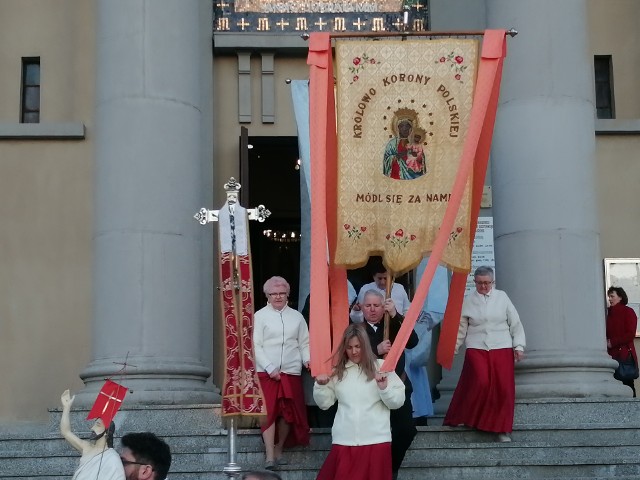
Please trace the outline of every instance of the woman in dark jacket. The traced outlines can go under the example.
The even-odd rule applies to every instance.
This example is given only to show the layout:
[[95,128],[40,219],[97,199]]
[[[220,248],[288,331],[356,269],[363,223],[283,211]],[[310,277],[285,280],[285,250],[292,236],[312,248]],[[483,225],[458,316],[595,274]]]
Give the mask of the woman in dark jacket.
[[[608,310],[606,322],[606,328],[607,346],[608,354],[614,359],[619,361],[624,360],[628,357],[630,351],[637,365],[637,356],[634,344],[637,326],[637,316],[633,309],[627,306],[628,300],[628,296],[622,287],[610,287],[607,292],[610,306]],[[630,387],[633,392],[633,397],[636,397],[636,393],[633,379],[621,382]]]

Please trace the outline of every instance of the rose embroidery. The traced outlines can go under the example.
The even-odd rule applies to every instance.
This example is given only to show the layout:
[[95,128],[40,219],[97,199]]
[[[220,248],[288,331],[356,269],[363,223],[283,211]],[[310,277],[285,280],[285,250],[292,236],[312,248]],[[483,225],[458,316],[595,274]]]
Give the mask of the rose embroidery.
[[366,226],[352,226],[349,224],[344,224],[343,227],[345,230],[348,236],[348,238],[351,238],[355,240],[360,239],[362,235],[366,232],[367,228]]
[[353,75],[351,83],[352,84],[358,81],[360,77],[360,75],[367,65],[373,65],[381,63],[374,58],[370,57],[365,53],[363,52],[362,56],[354,57],[352,61],[353,65],[348,68]]
[[414,241],[418,238],[415,234],[411,234],[405,233],[404,229],[400,228],[394,232],[386,235],[386,240],[389,241],[392,246],[398,248],[405,248],[410,242]]
[[464,57],[460,55],[456,55],[452,50],[446,57],[444,55],[434,62],[437,64],[447,64],[452,72],[455,80],[463,84],[463,75],[466,69],[467,69],[467,65],[464,65]]
[[448,245],[452,245],[452,244],[458,237],[463,231],[463,229],[462,227],[458,227],[453,231],[451,232],[448,241]]

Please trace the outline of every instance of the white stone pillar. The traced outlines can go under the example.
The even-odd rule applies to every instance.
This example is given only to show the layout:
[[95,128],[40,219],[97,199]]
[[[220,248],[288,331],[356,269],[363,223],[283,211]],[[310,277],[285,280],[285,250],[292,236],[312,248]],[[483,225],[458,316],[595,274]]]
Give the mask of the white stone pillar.
[[506,290],[521,315],[527,336],[527,359],[517,368],[517,397],[522,398],[567,397],[629,395],[630,390],[612,378],[614,363],[607,354],[605,346],[603,269],[600,251],[596,209],[593,59],[589,51],[586,4],[585,0],[486,0],[489,28],[516,28],[520,35],[509,40],[492,153],[493,204],[498,288]]
[[211,248],[211,235],[204,232],[192,215],[212,197],[206,193],[203,173],[210,172],[211,128],[203,128],[203,123],[211,122],[210,106],[211,74],[211,3],[205,0],[97,0],[97,98],[95,128],[94,291],[93,360],[81,375],[87,386],[81,397],[90,397],[101,385],[105,377],[115,375],[128,353],[129,366],[125,378],[115,377],[134,391],[127,396],[126,403],[155,404],[212,403],[218,398],[211,383],[206,383],[211,371],[202,362],[201,323],[210,322],[211,284],[203,284],[203,269],[211,270],[210,255],[202,254]]

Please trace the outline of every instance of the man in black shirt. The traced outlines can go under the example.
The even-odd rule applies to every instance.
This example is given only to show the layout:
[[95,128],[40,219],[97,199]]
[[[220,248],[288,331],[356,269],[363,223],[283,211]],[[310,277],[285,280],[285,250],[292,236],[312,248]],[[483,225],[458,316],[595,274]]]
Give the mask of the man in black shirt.
[[[364,325],[370,341],[372,349],[378,358],[382,358],[389,352],[402,324],[403,318],[396,310],[394,303],[391,299],[385,300],[383,296],[379,291],[372,289],[366,292],[360,307],[364,314]],[[405,372],[405,357],[403,352],[398,361],[395,371],[405,384],[405,404],[398,409],[392,410],[390,417],[392,440],[392,464],[393,478],[396,479],[403,459],[417,432],[412,415],[413,411],[410,398],[412,391],[411,384]],[[410,349],[415,347],[420,339],[413,330],[405,348]],[[385,311],[389,313],[389,339],[384,341],[384,317]]]

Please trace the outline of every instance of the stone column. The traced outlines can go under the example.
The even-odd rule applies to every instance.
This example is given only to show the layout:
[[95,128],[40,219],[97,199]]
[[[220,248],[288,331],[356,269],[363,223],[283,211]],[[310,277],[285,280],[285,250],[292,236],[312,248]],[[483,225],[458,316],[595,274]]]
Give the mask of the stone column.
[[95,134],[95,158],[93,359],[81,375],[87,386],[79,398],[88,403],[93,400],[105,377],[115,375],[128,354],[126,377],[114,376],[133,391],[127,397],[127,404],[184,404],[211,403],[219,398],[207,379],[212,372],[202,364],[201,324],[211,321],[211,284],[203,284],[203,269],[211,270],[210,255],[202,254],[211,248],[211,235],[204,232],[192,216],[211,197],[206,192],[203,174],[210,171],[211,129],[203,128],[203,123],[210,124],[211,79],[211,3],[203,0],[97,0],[97,76]]
[[615,362],[607,355],[605,345],[603,272],[596,210],[593,58],[589,52],[586,2],[582,0],[486,0],[489,28],[516,28],[520,34],[509,41],[492,153],[492,166],[495,246],[498,288],[506,290],[521,315],[527,336],[527,358],[517,369],[517,398],[577,397],[630,395],[630,389],[611,378]]

